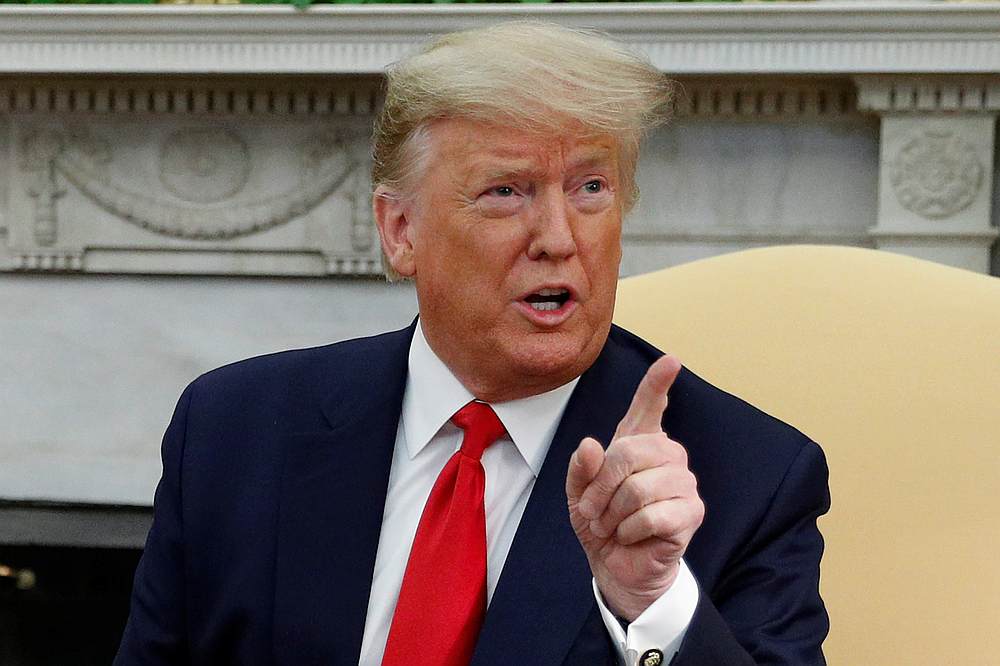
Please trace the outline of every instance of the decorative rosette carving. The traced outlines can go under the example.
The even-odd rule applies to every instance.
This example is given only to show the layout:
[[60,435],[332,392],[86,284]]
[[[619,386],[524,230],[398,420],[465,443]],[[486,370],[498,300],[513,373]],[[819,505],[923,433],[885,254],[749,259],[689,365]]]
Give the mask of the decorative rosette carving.
[[196,203],[214,203],[228,199],[240,192],[246,184],[251,170],[250,152],[246,144],[236,133],[224,129],[210,128],[181,129],[168,136],[161,146],[160,163],[160,179],[165,188],[180,199]]
[[975,199],[981,188],[984,169],[978,158],[975,147],[948,131],[933,131],[927,130],[905,141],[890,165],[890,178],[898,201],[907,209],[927,219],[942,219],[952,216],[969,206]]

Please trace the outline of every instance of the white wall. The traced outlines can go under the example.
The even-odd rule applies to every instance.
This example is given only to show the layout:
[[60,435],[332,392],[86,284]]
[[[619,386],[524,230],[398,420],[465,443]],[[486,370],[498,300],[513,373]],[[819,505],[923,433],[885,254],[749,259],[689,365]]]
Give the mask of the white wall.
[[148,504],[159,473],[159,441],[182,388],[200,373],[232,361],[277,350],[317,345],[405,326],[417,312],[412,287],[369,280],[23,275],[0,275],[0,498]]

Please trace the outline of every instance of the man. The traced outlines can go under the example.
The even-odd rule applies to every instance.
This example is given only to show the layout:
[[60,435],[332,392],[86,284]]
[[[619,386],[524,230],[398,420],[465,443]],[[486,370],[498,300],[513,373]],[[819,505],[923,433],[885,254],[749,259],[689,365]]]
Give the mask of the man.
[[166,435],[154,522],[136,578],[132,611],[116,664],[662,664],[819,663],[828,620],[817,590],[822,541],[814,520],[828,508],[825,464],[819,448],[799,433],[709,385],[642,341],[611,324],[619,260],[622,217],[635,201],[634,174],[640,137],[662,119],[670,89],[652,66],[598,36],[534,23],[511,23],[445,37],[389,70],[386,102],[376,126],[373,206],[389,275],[415,281],[420,318],[403,332],[249,360],[208,373],[187,387]]

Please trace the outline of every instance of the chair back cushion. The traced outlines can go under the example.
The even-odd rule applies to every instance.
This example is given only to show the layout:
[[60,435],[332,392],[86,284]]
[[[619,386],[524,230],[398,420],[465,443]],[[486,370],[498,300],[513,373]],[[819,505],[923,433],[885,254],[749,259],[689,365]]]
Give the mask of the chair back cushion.
[[826,246],[785,246],[736,252],[621,281],[615,321],[670,353],[707,380],[802,430],[825,448],[831,472],[832,511],[819,522],[826,541],[821,588],[831,616],[831,632],[825,647],[830,664],[986,664],[1000,661],[1000,279],[875,250]]

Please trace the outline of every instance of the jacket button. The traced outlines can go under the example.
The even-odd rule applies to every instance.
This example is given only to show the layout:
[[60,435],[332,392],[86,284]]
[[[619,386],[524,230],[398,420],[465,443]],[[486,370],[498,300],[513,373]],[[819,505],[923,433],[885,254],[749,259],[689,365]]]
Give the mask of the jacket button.
[[641,666],[660,666],[663,662],[663,651],[656,649],[650,649],[643,653],[639,662]]

